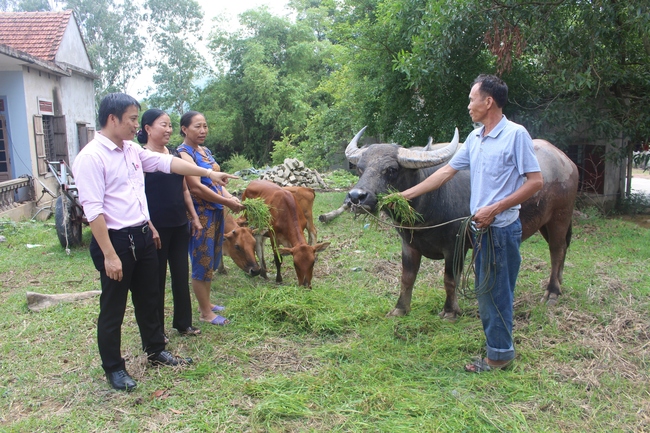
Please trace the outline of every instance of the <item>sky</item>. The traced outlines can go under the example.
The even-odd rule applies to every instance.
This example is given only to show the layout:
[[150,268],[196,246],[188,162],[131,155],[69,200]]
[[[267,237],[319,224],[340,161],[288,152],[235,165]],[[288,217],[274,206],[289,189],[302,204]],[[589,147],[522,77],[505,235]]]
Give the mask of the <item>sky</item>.
[[[289,0],[231,0],[227,1],[221,0],[196,0],[201,6],[205,15],[204,22],[204,29],[203,42],[207,42],[212,23],[213,18],[218,17],[225,18],[234,31],[238,23],[237,16],[246,10],[255,9],[266,5],[271,14],[279,16],[287,15],[290,12],[285,8]],[[136,79],[128,85],[127,92],[139,99],[145,98],[147,89],[151,86],[153,74],[152,70],[145,68]],[[204,45],[198,49],[208,62],[213,61],[208,54],[208,49]]]
[[235,20],[237,15],[247,10],[254,9],[266,5],[271,13],[275,15],[282,15],[286,14],[285,7],[289,0],[232,0],[228,1],[220,0],[197,0],[202,7],[205,15],[210,20],[216,16],[225,16]]

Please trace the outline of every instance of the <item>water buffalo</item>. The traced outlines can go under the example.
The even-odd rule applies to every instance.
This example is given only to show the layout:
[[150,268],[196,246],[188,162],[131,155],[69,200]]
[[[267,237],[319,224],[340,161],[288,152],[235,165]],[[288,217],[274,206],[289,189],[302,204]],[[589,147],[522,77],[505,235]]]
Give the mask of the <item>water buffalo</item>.
[[[535,150],[541,169],[544,181],[544,188],[522,204],[520,212],[524,241],[539,230],[548,243],[551,257],[551,274],[543,300],[555,305],[559,294],[566,252],[571,239],[573,210],[578,186],[578,172],[576,166],[563,152],[544,140],[533,140]],[[360,177],[358,182],[348,193],[344,204],[353,207],[357,213],[364,210],[375,212],[378,194],[388,192],[390,188],[403,191],[415,185],[443,166],[453,155],[460,145],[457,129],[453,141],[445,146],[437,146],[431,151],[421,149],[407,149],[395,144],[374,144],[359,148],[357,143],[365,128],[355,136],[346,149],[346,156],[350,162],[356,165]],[[388,316],[401,316],[409,313],[413,287],[420,265],[422,256],[432,259],[445,259],[444,283],[446,294],[446,301],[440,317],[454,320],[459,312],[453,274],[453,259],[456,237],[461,220],[436,228],[417,230],[398,229],[402,242],[402,271],[400,296],[395,307]],[[412,200],[411,205],[425,220],[417,226],[428,227],[469,216],[470,186],[469,170],[457,172],[455,177],[440,188]]]

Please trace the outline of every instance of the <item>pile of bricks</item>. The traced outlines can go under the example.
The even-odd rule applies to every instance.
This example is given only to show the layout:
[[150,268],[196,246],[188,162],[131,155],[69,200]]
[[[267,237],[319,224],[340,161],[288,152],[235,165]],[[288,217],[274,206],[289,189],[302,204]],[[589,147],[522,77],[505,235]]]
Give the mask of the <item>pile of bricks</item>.
[[315,188],[326,188],[327,186],[317,171],[306,167],[303,162],[297,159],[286,158],[283,164],[273,167],[261,175],[260,179],[271,181],[281,186],[301,186]]

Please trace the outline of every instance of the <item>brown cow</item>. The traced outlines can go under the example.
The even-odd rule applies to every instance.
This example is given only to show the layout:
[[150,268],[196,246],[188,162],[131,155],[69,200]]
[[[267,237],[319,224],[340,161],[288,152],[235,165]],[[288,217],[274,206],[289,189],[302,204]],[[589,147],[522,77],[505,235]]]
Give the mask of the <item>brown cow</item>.
[[[292,193],[305,218],[304,225],[301,226],[303,233],[306,228],[308,232],[308,245],[315,245],[317,238],[317,230],[313,222],[313,206],[315,198],[315,192],[312,188],[297,186],[284,186],[283,188]],[[248,225],[247,220],[243,216],[235,220],[238,225],[243,227]],[[301,219],[301,225],[303,222]]]
[[[313,222],[313,206],[315,198],[315,192],[312,188],[297,186],[285,186],[284,188],[292,193],[299,207],[302,211],[306,221],[306,227],[308,234],[308,244],[312,246],[316,244],[317,238],[317,230]],[[303,232],[305,227],[302,227]]]
[[[226,210],[224,216],[224,226],[223,255],[228,255],[235,263],[238,267],[251,276],[256,276],[260,274],[260,267],[256,259],[255,252],[255,247],[256,241],[251,229],[248,227],[241,227],[235,220],[231,213]],[[219,266],[219,273],[225,273],[225,268],[222,260]]]
[[[277,272],[276,277],[276,282],[282,282],[280,256],[292,255],[299,285],[310,287],[315,259],[315,253],[322,251],[329,246],[329,242],[313,245],[308,245],[305,239],[302,227],[306,227],[307,223],[304,214],[297,204],[296,200],[291,192],[269,181],[255,180],[250,183],[242,195],[242,201],[251,198],[262,198],[269,207],[272,218],[272,231],[267,231],[266,236],[270,237]],[[263,246],[264,238],[260,235],[256,235],[256,250],[262,267],[261,274],[266,279],[266,267],[263,254]],[[286,248],[279,248],[280,244]]]

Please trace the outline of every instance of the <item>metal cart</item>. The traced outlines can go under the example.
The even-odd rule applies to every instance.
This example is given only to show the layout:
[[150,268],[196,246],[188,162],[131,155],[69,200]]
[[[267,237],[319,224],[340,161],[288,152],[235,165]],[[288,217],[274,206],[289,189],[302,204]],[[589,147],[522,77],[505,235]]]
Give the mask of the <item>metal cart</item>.
[[71,170],[65,161],[62,160],[57,162],[47,161],[50,170],[56,178],[60,187],[60,193],[56,200],[55,209],[55,225],[58,237],[61,244],[67,250],[71,247],[80,245],[82,241],[82,235],[83,223],[88,224],[84,215],[83,210],[78,198],[78,193]]

